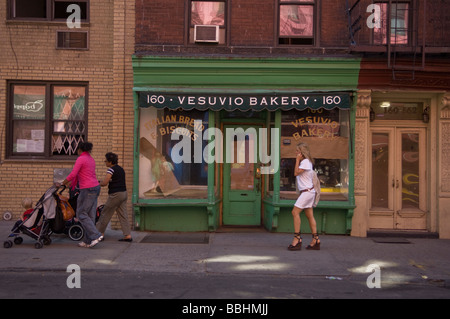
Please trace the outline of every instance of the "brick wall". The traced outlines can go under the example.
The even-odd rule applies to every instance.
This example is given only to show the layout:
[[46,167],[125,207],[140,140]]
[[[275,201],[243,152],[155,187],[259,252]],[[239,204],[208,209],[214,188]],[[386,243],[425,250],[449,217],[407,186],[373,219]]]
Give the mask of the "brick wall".
[[[81,30],[89,32],[89,50],[56,50],[56,30],[69,30],[64,22],[39,22],[7,21],[6,12],[6,1],[0,2],[0,44],[0,128],[0,215],[8,210],[13,212],[15,219],[22,213],[21,200],[25,197],[31,197],[35,203],[45,191],[53,183],[53,168],[72,168],[74,161],[14,160],[5,158],[6,129],[6,108],[7,80],[63,81],[85,81],[89,83],[88,116],[88,140],[95,144],[92,154],[97,163],[97,176],[100,180],[105,176],[104,154],[109,151],[117,152],[121,163],[128,173],[127,184],[131,194],[132,186],[132,174],[133,116],[131,55],[134,47],[134,3],[128,2],[126,10],[125,1],[97,0],[90,2],[90,22],[82,25]],[[105,202],[107,195],[107,189],[103,189],[98,203]]]
[[178,45],[182,45],[184,40],[184,30],[185,0],[153,0],[151,1],[136,1],[136,43],[145,44],[157,44]]
[[[320,28],[320,45],[324,47],[349,47],[348,30],[347,26],[348,20],[346,10],[345,1],[340,0],[338,1],[322,1],[320,8],[321,13]],[[352,3],[354,2],[350,1],[348,2]]]
[[[136,1],[136,52],[187,54],[241,54],[245,55],[258,54],[270,55],[303,54],[316,55],[348,53],[350,44],[346,0],[328,1],[316,0],[317,22],[315,29],[315,46],[288,46],[278,45],[277,29],[278,17],[278,0],[238,0],[228,1],[229,8],[226,12],[228,39],[227,45],[195,44],[188,44],[189,12],[189,1],[183,0],[153,0],[151,1]],[[420,25],[412,34],[413,38],[417,37],[417,43],[421,45],[423,36],[423,12],[426,11],[426,43],[430,46],[448,46],[450,42],[448,35],[450,26],[448,18],[444,14],[450,7],[448,2],[440,1],[436,3],[428,0],[426,9],[423,1],[412,2],[419,3],[417,7],[410,6],[410,15],[416,17],[411,26]],[[367,7],[374,2],[370,0],[361,0],[355,7],[352,13],[352,22],[361,16],[359,23],[361,29],[356,35],[357,43],[361,45],[370,45],[372,40],[372,29],[368,28],[366,22],[372,12],[367,12]],[[350,1],[350,6],[357,1]],[[253,46],[253,51],[247,48]]]
[[275,17],[274,11],[276,2],[272,1],[237,0],[232,2],[231,13],[230,15],[231,25],[229,32],[231,38],[230,45],[251,46],[273,46],[274,42],[274,26],[273,22]]
[[[198,44],[187,48],[179,48],[188,42],[185,36],[188,23],[186,16],[188,16],[188,2],[184,0],[155,0],[151,1],[136,1],[136,39],[137,51],[147,51],[153,49],[150,45],[173,45],[177,46],[176,50],[195,53],[229,53],[229,47],[238,46],[267,48],[272,47],[278,47],[278,50],[269,51],[275,54],[298,52],[311,53],[311,47],[282,49],[277,44],[277,26],[278,20],[277,15],[278,9],[276,0],[237,0],[229,1],[230,6],[227,11],[227,27],[229,35],[229,43],[224,47]],[[347,19],[344,0],[331,2],[327,1],[325,6],[324,1],[318,2],[317,7],[322,23],[320,33],[316,39],[320,39],[320,46],[348,47]],[[170,50],[170,47],[164,49]]]
[[[135,21],[135,7],[132,1],[123,0],[121,1],[114,1],[114,19],[113,50],[114,54],[113,61],[113,117],[112,126],[107,129],[112,145],[109,151],[115,152],[119,157],[119,163],[124,169],[126,173],[128,196],[128,215],[130,223],[133,224],[132,193],[133,188],[134,140],[134,117],[133,84],[133,71],[131,63],[131,59],[134,52],[134,42],[136,22]],[[113,228],[121,228],[118,220],[115,215],[110,223]],[[105,175],[106,170],[104,168],[101,176]],[[105,188],[104,193],[107,192]]]

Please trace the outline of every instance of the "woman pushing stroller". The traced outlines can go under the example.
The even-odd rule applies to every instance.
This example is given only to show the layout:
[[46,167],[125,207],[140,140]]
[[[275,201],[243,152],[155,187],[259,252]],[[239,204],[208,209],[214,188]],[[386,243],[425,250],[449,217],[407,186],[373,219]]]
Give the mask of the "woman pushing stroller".
[[97,200],[100,193],[100,186],[96,176],[95,170],[96,168],[95,161],[91,155],[93,144],[89,142],[81,142],[77,150],[78,157],[71,172],[62,183],[63,185],[67,186],[70,184],[73,189],[78,184],[80,190],[77,202],[76,216],[81,224],[85,231],[85,235],[82,242],[78,244],[81,247],[93,247],[103,240],[103,236],[97,229],[95,225],[95,221],[97,205]]

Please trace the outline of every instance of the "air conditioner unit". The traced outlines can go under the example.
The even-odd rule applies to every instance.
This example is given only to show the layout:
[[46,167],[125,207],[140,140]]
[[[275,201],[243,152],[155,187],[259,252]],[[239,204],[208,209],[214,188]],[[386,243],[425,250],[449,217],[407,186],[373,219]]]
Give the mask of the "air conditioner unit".
[[194,30],[194,41],[197,42],[201,42],[218,43],[219,41],[219,26],[215,25],[195,25]]

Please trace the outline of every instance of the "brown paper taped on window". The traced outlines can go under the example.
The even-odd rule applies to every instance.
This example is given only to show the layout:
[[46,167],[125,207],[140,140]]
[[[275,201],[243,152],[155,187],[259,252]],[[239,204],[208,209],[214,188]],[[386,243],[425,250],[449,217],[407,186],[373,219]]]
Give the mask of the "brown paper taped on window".
[[[349,144],[348,138],[344,137],[323,138],[317,137],[304,137],[296,140],[295,138],[291,137],[287,137],[281,136],[281,158],[296,158],[296,146],[302,142],[307,143],[309,147],[313,158],[332,159],[348,159],[348,142]],[[291,142],[288,145],[288,139]]]

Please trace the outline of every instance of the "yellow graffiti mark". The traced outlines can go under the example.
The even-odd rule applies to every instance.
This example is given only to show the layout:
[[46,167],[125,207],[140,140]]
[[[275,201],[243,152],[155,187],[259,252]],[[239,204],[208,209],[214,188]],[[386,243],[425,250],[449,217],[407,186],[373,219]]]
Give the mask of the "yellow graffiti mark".
[[409,198],[402,198],[402,201],[410,201],[414,203],[419,203],[419,202],[413,199]]
[[419,194],[414,193],[411,191],[405,188],[403,188],[402,191],[402,193],[407,195],[419,197]]
[[[407,185],[416,184],[420,183],[419,182],[419,176],[415,174],[408,173],[403,176],[403,183]],[[415,181],[409,180],[412,178],[417,179],[417,181]]]

